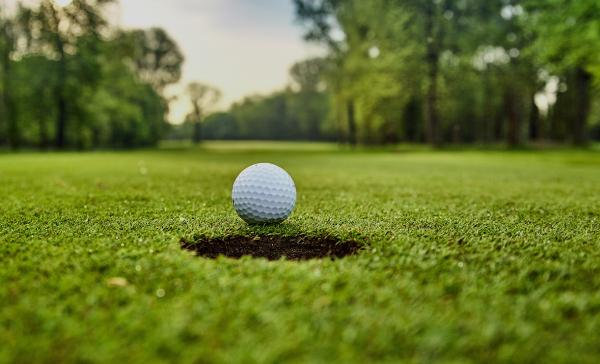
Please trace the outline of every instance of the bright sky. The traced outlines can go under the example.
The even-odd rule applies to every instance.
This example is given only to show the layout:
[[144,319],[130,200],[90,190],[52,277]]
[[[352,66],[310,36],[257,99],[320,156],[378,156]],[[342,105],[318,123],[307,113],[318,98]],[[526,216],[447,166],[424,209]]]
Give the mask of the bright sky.
[[[291,0],[120,0],[114,21],[125,28],[147,28],[155,26],[164,28],[177,42],[186,58],[181,82],[168,90],[168,94],[179,97],[172,104],[170,120],[175,123],[182,122],[189,109],[183,92],[187,83],[197,81],[211,84],[219,88],[224,94],[219,106],[222,110],[247,95],[272,92],[285,86],[288,81],[288,69],[294,62],[318,54],[318,49],[303,42],[301,27],[294,23],[294,8]],[[13,7],[18,0],[0,0],[0,4]],[[61,5],[67,5],[72,0],[54,0]],[[20,0],[28,4],[35,4],[40,0]]]
[[189,109],[182,92],[189,81],[199,81],[211,84],[221,89],[224,97],[219,107],[224,108],[247,95],[257,93],[267,93],[283,87],[288,82],[288,69],[296,61],[309,57],[317,52],[315,48],[304,43],[302,39],[302,30],[294,21],[294,8],[291,0],[121,0],[120,11],[120,23],[125,28],[161,26],[176,40],[186,57],[182,81],[169,91],[174,95],[182,95],[172,105],[171,121],[177,123],[182,121]]

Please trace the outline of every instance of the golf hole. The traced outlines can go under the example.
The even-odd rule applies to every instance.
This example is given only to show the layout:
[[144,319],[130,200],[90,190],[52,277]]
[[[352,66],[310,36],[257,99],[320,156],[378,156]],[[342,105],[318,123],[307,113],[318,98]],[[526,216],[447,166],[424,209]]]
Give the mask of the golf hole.
[[198,256],[214,259],[220,256],[238,259],[244,256],[249,256],[257,258],[265,258],[269,260],[278,260],[282,258],[290,260],[329,259],[337,259],[356,254],[362,249],[363,244],[351,240],[347,241],[341,241],[331,237],[314,237],[298,236],[292,237],[270,236],[261,236],[253,237],[236,236],[232,237],[210,238],[200,238],[194,241],[189,241],[183,238],[180,241],[182,249],[193,251]]

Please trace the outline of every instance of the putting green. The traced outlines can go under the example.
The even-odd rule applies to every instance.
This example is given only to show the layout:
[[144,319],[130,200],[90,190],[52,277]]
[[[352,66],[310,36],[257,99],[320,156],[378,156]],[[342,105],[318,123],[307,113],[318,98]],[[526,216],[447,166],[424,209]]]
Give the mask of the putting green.
[[[600,151],[491,152],[433,152],[425,150],[343,151],[326,144],[209,143],[202,148],[128,152],[0,154],[0,362],[360,362],[598,362],[600,357]],[[274,261],[246,257],[239,260],[202,258],[180,248],[180,238],[260,237],[269,235],[354,240],[367,244],[359,254],[336,260]],[[252,227],[241,222],[230,205],[230,188],[234,178],[246,165],[268,161],[282,166],[294,177],[298,191],[297,207],[289,220],[278,226]]]

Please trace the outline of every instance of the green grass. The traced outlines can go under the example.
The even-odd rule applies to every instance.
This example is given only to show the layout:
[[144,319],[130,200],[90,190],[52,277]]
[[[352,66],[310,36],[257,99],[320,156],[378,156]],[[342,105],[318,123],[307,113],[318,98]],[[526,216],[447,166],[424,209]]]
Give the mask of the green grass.
[[[103,362],[107,363],[202,362],[498,362],[597,363],[600,359],[600,153],[596,151],[445,152],[339,151],[327,145],[276,144],[212,143],[200,149],[176,149],[118,153],[0,154],[0,363]],[[197,258],[179,248],[180,237],[240,235],[254,236],[263,234],[329,236],[360,239],[369,245],[362,254],[337,261],[321,260],[302,262]],[[296,181],[299,197],[296,211],[286,223],[270,227],[248,227],[236,216],[230,204],[230,186],[237,173],[246,165],[267,160],[288,169]]]

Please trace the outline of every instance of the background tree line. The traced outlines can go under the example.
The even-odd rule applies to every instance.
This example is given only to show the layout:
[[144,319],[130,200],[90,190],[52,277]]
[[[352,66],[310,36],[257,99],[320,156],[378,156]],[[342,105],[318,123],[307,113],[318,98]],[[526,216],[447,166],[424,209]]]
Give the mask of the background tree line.
[[335,141],[337,137],[336,126],[332,123],[331,112],[331,97],[322,78],[324,63],[322,59],[312,59],[296,63],[290,70],[291,83],[287,88],[265,96],[257,95],[249,96],[231,106],[228,111],[210,113],[211,107],[219,97],[219,91],[211,86],[199,83],[193,83],[188,86],[188,92],[191,102],[191,111],[182,125],[174,126],[168,136],[171,139],[192,139],[195,143],[205,139],[218,140],[222,139],[237,140],[321,140]]
[[221,93],[214,87],[197,82],[188,85],[185,97],[189,100],[190,112],[182,125],[172,126],[165,121],[169,106],[164,87],[179,81],[184,58],[177,45],[163,29],[123,30],[108,21],[106,10],[117,0],[73,0],[64,7],[51,0],[42,0],[34,6],[19,5],[15,11],[0,13],[0,146],[79,149],[153,146],[163,137],[193,139],[196,143],[206,139],[340,140],[351,144],[426,143],[437,146],[447,143],[505,143],[512,146],[530,142],[546,141],[584,145],[591,139],[600,139],[600,30],[600,2],[590,0],[293,0],[298,21],[304,27],[306,40],[323,46],[323,56],[298,62],[290,69],[290,85],[270,95],[247,97],[221,112],[213,112]]
[[107,6],[111,6],[112,0],[74,0],[64,7],[51,0],[42,0],[37,6],[29,7],[19,4],[15,12],[9,14],[5,8],[0,16],[1,39],[0,44],[0,145],[7,145],[13,148],[25,147],[56,148],[133,147],[154,145],[162,138],[168,126],[165,119],[169,104],[164,95],[164,88],[180,79],[183,57],[176,44],[163,29],[123,30],[111,25],[105,17]]
[[[291,71],[292,85],[286,89],[271,95],[251,97],[233,105],[229,111],[211,115],[204,120],[205,139],[293,139],[326,140],[334,138],[350,143],[377,144],[403,142],[425,142],[437,146],[446,143],[504,143],[513,146],[529,142],[545,141],[583,145],[592,138],[600,139],[600,100],[597,87],[600,71],[600,2],[593,0],[294,0],[297,18],[304,27],[306,40],[322,45],[326,50],[325,56],[296,64]],[[192,119],[174,130],[172,136],[179,137],[190,134]]]
[[505,142],[513,146],[528,141],[548,140],[586,144],[591,132],[597,136],[600,119],[600,105],[594,85],[600,74],[600,3],[593,0],[402,0],[295,0],[297,15],[306,28],[306,39],[326,46],[328,50],[327,61],[334,66],[325,75],[339,111],[336,116],[344,127],[342,131],[349,142],[380,143],[403,141],[426,141],[433,145],[451,142]]

